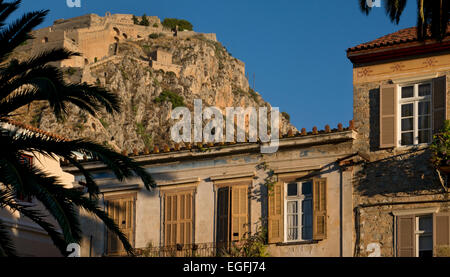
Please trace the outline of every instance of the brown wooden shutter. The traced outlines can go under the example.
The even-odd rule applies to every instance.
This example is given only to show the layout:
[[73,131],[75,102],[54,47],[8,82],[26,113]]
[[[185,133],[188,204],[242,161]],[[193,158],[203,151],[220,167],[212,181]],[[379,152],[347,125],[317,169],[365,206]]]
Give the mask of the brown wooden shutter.
[[247,184],[242,186],[233,186],[231,189],[232,200],[231,203],[231,233],[232,241],[239,241],[243,240],[249,231],[248,214],[248,205],[249,201],[248,194],[248,188]]
[[444,246],[449,247],[450,245],[450,213],[440,213],[438,214],[434,214],[433,223],[433,240],[434,252],[435,252],[437,248]]
[[326,178],[314,178],[313,181],[313,240],[322,240],[326,239],[327,235],[327,182]]
[[269,243],[279,243],[284,241],[284,182],[276,182],[271,190],[269,188],[268,195],[268,237]]
[[[118,253],[120,248],[120,243],[118,237],[113,233],[108,230],[107,233],[107,249],[108,254]],[[109,217],[114,220],[115,224],[119,226],[119,206],[117,201],[108,201],[107,204],[107,208]]]
[[433,95],[432,99],[433,103],[433,132],[438,133],[443,126],[445,121],[447,117],[447,86],[446,75],[438,78],[433,79]]
[[395,147],[397,143],[397,103],[397,85],[382,85],[380,89],[380,148],[388,148]]
[[230,187],[225,187],[218,190],[218,205],[217,209],[218,217],[218,226],[216,238],[218,244],[218,248],[226,247],[229,240],[230,235],[229,228],[230,227],[229,222],[229,205]]
[[165,196],[165,213],[164,228],[165,246],[174,246],[178,244],[185,245],[193,244],[193,192],[191,191],[184,192],[172,193],[167,193]]
[[[126,197],[128,198],[123,198],[111,200],[107,200],[107,209],[109,217],[113,219],[120,229],[126,236],[133,247],[134,245],[134,237],[135,215],[135,201],[134,197]],[[122,243],[114,233],[107,231],[107,244],[108,254],[113,255],[120,255],[125,254],[125,250]]]
[[416,257],[415,250],[415,215],[409,215],[407,216],[401,216],[397,217],[397,257]]

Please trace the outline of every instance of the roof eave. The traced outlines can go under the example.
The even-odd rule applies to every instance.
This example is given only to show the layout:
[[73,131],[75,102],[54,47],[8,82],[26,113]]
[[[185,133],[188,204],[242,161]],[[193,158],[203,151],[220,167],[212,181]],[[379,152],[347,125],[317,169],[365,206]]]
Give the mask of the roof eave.
[[366,64],[386,61],[399,59],[414,56],[434,54],[438,54],[450,51],[450,39],[442,42],[422,43],[410,43],[402,45],[396,45],[388,47],[367,49],[354,51],[348,51],[347,56],[354,66],[360,66]]

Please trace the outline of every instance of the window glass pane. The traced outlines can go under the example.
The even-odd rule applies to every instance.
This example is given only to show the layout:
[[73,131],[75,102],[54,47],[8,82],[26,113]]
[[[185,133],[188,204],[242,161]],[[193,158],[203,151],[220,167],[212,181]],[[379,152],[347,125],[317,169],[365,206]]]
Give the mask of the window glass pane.
[[289,201],[287,204],[288,215],[287,216],[287,238],[289,241],[298,240],[298,202],[296,201]]
[[422,234],[419,238],[419,251],[430,250],[434,249],[433,248],[433,243],[432,236],[430,235],[426,236],[422,236]]
[[402,131],[412,131],[413,129],[413,118],[409,118],[405,119],[402,119]]
[[431,216],[427,216],[423,217],[419,217],[419,231],[423,231],[428,233],[432,233],[433,221]]
[[287,204],[288,214],[294,214],[298,213],[298,202],[296,201],[289,201]]
[[426,115],[430,114],[430,108],[431,104],[428,100],[427,102],[419,102],[419,115]]
[[306,182],[302,184],[302,194],[305,195],[311,195],[312,193],[312,184],[313,186],[312,182]]
[[297,183],[291,183],[289,184],[288,185],[288,196],[297,196],[298,194],[298,187]]
[[413,116],[413,109],[414,105],[411,103],[412,104],[408,104],[402,105],[402,117],[406,117]]
[[403,87],[402,90],[402,98],[410,98],[414,97],[414,86],[409,86],[411,87]]
[[422,84],[424,85],[419,85],[419,96],[427,96],[431,95],[431,84]]
[[431,128],[431,116],[420,116],[419,119],[419,129],[427,129]]
[[429,130],[420,130],[419,133],[419,143],[430,143],[431,141],[431,131]]
[[402,132],[401,145],[412,145],[414,143],[413,136],[413,132],[409,132],[407,133],[403,133]]
[[305,240],[312,240],[312,231],[313,221],[312,202],[312,198],[308,198],[303,201],[302,206],[303,215],[302,216],[302,239]]

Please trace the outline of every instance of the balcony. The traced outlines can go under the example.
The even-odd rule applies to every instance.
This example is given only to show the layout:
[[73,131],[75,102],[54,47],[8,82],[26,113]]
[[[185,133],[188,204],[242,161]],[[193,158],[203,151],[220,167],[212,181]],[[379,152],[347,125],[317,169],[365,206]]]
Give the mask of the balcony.
[[137,256],[144,257],[213,257],[224,256],[227,252],[225,248],[221,247],[217,247],[215,243],[203,243],[201,244],[194,244],[184,245],[180,244],[173,246],[149,247],[140,249],[136,249]]

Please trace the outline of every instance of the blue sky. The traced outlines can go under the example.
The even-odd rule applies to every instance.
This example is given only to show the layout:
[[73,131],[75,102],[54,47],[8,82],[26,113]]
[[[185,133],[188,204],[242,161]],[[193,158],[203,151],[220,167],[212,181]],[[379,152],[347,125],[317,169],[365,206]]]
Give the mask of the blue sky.
[[255,74],[255,88],[268,102],[291,115],[291,122],[299,129],[304,127],[310,130],[315,126],[322,130],[327,123],[334,128],[340,122],[346,126],[353,115],[352,65],[346,57],[346,49],[407,27],[414,26],[416,22],[416,0],[410,0],[399,25],[392,24],[385,15],[384,8],[375,8],[370,16],[366,16],[359,11],[357,0],[334,0],[316,1],[294,0],[173,0],[169,1],[137,0],[81,0],[82,8],[68,8],[65,0],[24,0],[21,9],[13,15],[17,16],[26,11],[45,9],[50,9],[50,13],[42,27],[51,25],[55,19],[68,18],[90,13],[95,13],[103,16],[106,12],[155,15],[161,18],[172,17],[187,19],[193,24],[196,31],[205,33],[214,32],[232,55],[245,62],[251,85]]

